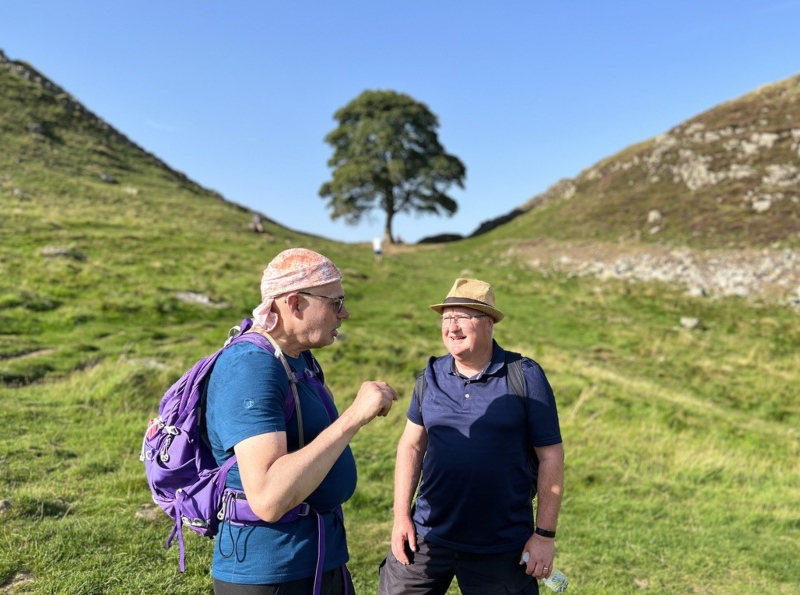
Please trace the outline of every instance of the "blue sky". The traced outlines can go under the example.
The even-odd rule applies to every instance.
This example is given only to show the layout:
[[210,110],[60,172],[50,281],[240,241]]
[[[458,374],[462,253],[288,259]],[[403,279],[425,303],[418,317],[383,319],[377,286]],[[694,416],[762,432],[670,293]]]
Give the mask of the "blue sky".
[[452,217],[398,215],[393,231],[408,243],[437,233],[471,233],[481,222],[506,213],[552,185],[633,144],[666,131],[690,117],[766,84],[800,73],[800,0],[551,0],[547,1],[403,0],[188,1],[0,0],[0,47],[10,59],[27,61],[128,137],[192,179],[291,228],[347,242],[368,241],[383,229],[383,213],[377,212],[356,227],[333,221],[317,190],[331,176],[327,164],[333,150],[322,139],[335,125],[333,113],[366,89],[389,89],[405,93],[426,104],[440,119],[439,137],[446,150],[462,159],[467,169],[466,188],[452,190],[460,211]]

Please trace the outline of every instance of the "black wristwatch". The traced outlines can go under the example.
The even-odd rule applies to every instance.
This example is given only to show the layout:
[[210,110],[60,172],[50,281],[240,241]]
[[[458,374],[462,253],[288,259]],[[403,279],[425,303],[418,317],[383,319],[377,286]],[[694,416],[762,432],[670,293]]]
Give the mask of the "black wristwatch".
[[556,534],[556,532],[543,529],[537,526],[535,529],[534,533],[541,536],[548,538],[555,538]]

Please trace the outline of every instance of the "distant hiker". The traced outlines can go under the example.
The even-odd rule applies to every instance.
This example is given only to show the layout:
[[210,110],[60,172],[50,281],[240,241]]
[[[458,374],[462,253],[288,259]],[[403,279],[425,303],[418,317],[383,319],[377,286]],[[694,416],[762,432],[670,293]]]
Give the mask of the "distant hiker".
[[[349,558],[340,506],[353,495],[356,484],[356,467],[349,443],[358,430],[377,416],[385,416],[398,396],[386,382],[364,381],[352,404],[339,417],[325,388],[323,374],[309,350],[333,344],[342,321],[348,316],[340,271],[327,257],[307,249],[295,248],[279,253],[264,270],[261,286],[262,303],[253,311],[254,330],[279,348],[275,355],[249,342],[233,344],[219,356],[208,382],[206,421],[208,440],[219,465],[235,454],[238,459],[228,475],[227,486],[244,491],[246,502],[256,515],[267,522],[243,527],[226,519],[220,526],[214,549],[212,572],[215,594],[280,594],[306,595],[320,592],[335,595],[353,592],[352,581],[345,565]],[[294,389],[300,409],[287,421],[284,415],[284,402]]]
[[[431,359],[417,382],[407,413],[408,422],[398,444],[395,473],[394,516],[390,550],[380,567],[379,595],[444,594],[454,577],[464,595],[502,592],[538,594],[537,579],[550,576],[555,553],[554,539],[563,490],[563,449],[554,394],[538,363],[502,349],[493,339],[493,326],[505,317],[496,307],[493,288],[481,280],[459,278],[443,302],[430,307],[441,315],[442,338],[449,355]],[[535,525],[532,500],[537,488],[539,493]]]
[[380,262],[382,259],[382,241],[383,241],[381,237],[376,235],[373,239],[372,243],[373,245],[373,249],[374,255],[376,262]]
[[251,220],[250,227],[252,231],[259,234],[264,233],[264,230],[261,217],[258,213],[254,213]]

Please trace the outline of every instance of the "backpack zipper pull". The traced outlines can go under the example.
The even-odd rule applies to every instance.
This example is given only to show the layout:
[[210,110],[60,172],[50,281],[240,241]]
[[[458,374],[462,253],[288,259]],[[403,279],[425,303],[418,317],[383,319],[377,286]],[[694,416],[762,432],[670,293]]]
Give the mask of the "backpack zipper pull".
[[160,454],[160,460],[165,463],[169,462],[170,458],[168,451],[174,436],[178,436],[180,434],[180,430],[175,425],[163,425],[162,423],[161,428],[167,434]]
[[164,424],[160,417],[156,416],[158,417],[151,419],[149,423],[143,439],[142,444],[139,460],[144,462],[146,459],[146,442],[154,436],[158,430],[158,429],[162,428]]

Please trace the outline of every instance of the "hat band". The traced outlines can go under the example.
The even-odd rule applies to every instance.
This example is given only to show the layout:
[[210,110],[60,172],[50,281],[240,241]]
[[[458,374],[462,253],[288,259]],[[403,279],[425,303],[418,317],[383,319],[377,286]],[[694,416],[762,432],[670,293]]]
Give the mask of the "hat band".
[[445,304],[453,303],[462,304],[469,303],[482,305],[487,307],[494,308],[486,303],[481,301],[469,298],[449,297],[444,300]]

